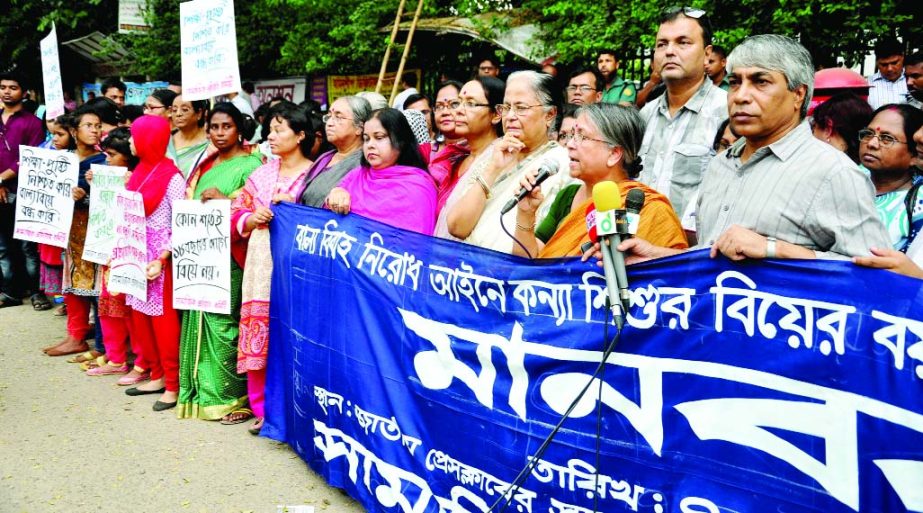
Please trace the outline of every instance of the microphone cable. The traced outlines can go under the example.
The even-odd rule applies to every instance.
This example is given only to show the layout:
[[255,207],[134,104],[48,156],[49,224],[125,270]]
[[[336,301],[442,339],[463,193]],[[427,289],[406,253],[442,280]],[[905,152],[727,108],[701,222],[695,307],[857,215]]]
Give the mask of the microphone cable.
[[[532,458],[517,475],[506,492],[500,495],[494,503],[489,507],[488,511],[493,513],[500,502],[507,498],[497,513],[503,513],[511,503],[515,492],[519,490],[546,451],[564,423],[570,416],[580,401],[598,377],[604,375],[607,359],[614,351],[620,339],[622,328],[616,326],[616,332],[610,342],[609,337],[609,328],[611,317],[610,299],[607,303],[604,331],[604,341],[605,348],[600,362],[591,377],[566,410],[558,422],[536,451]],[[597,423],[596,456],[597,467],[595,471],[594,512],[598,503],[599,455],[600,447],[601,413],[601,399],[602,383],[600,383],[597,407]]]
[[534,258],[528,249],[524,245],[521,241],[516,238],[513,234],[511,234],[505,225],[503,215],[502,213],[500,216],[500,224],[503,231],[521,248],[530,259]]

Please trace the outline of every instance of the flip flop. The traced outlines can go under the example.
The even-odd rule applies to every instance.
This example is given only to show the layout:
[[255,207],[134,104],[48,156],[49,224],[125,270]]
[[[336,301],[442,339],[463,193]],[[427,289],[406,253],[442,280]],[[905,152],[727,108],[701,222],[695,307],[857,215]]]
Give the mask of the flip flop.
[[[225,416],[219,421],[221,425],[235,425],[243,423],[252,418],[253,418],[253,414],[251,410],[246,408],[242,408],[233,411]],[[232,419],[229,417],[235,416],[236,414],[236,418]]]
[[94,350],[89,351],[85,351],[78,355],[67,360],[67,363],[79,363],[81,364],[94,361],[99,357],[104,354]]

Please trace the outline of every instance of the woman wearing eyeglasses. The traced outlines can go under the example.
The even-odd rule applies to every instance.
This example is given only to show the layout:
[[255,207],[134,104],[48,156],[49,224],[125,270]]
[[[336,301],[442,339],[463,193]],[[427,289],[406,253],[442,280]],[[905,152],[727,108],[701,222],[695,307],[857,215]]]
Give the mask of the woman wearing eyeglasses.
[[206,157],[209,146],[209,142],[206,136],[205,124],[208,108],[208,102],[203,100],[193,101],[186,101],[181,94],[175,97],[170,108],[171,112],[173,125],[177,129],[172,135],[168,147],[167,154],[172,158],[184,177],[188,177],[192,170]]
[[520,186],[533,192],[518,203],[516,222],[516,237],[525,247],[514,246],[513,253],[522,256],[545,258],[582,255],[581,245],[590,240],[586,223],[588,214],[593,211],[592,192],[594,185],[604,181],[611,181],[618,184],[623,205],[630,189],[641,189],[644,193],[645,199],[640,216],[638,236],[647,240],[655,239],[660,246],[682,249],[688,247],[685,235],[669,201],[664,195],[636,181],[641,169],[641,162],[638,154],[644,134],[644,124],[637,110],[632,107],[612,104],[591,104],[577,110],[574,127],[564,135],[569,158],[570,176],[583,182],[566,186],[555,198],[549,213],[540,224],[536,224],[536,210],[544,199],[541,188],[533,188],[535,172],[529,172],[521,179]]
[[100,292],[99,270],[97,265],[82,258],[89,217],[89,184],[85,178],[92,164],[105,164],[106,156],[97,150],[102,126],[99,116],[89,107],[83,106],[74,113],[70,133],[76,147],[74,151],[80,161],[77,185],[71,190],[75,204],[68,244],[64,257],[63,280],[64,301],[67,314],[67,335],[59,344],[43,349],[48,356],[59,356],[78,353],[84,353],[70,360],[74,363],[88,362],[102,355],[105,351],[97,322],[95,349],[90,351],[85,341],[92,328],[88,320],[92,306]]
[[500,116],[505,135],[495,143],[491,157],[484,166],[469,173],[459,186],[462,196],[447,212],[447,224],[450,235],[471,244],[507,253],[512,251],[514,242],[503,230],[514,230],[516,213],[514,209],[501,216],[501,211],[505,203],[516,196],[521,178],[544,164],[557,172],[540,186],[547,197],[537,209],[536,221],[540,222],[546,215],[555,196],[564,184],[570,181],[570,176],[562,171],[567,169],[568,161],[566,150],[548,137],[561,102],[561,94],[551,76],[531,71],[520,71],[510,75],[506,87],[503,104],[496,106],[496,111]]
[[173,102],[177,95],[174,91],[167,89],[158,89],[153,91],[145,100],[142,109],[144,115],[152,115],[162,117],[169,120],[171,119],[171,110]]
[[298,196],[300,204],[320,208],[324,206],[327,196],[333,188],[339,184],[349,171],[359,167],[361,156],[363,125],[373,110],[367,100],[356,96],[346,96],[338,99],[332,104],[327,114],[322,118],[325,124],[325,132],[329,143],[335,148],[320,155],[308,171]]
[[455,133],[466,141],[467,154],[454,162],[446,177],[439,186],[437,207],[438,215],[435,231],[437,237],[455,239],[449,232],[447,219],[448,213],[461,200],[470,185],[460,188],[456,186],[471,169],[482,170],[490,160],[494,144],[503,133],[499,115],[494,108],[503,103],[505,84],[497,78],[486,76],[479,76],[463,85],[456,100],[451,101],[449,105],[454,110]]
[[918,191],[923,180],[917,169],[911,166],[918,150],[912,136],[923,124],[923,112],[906,104],[889,104],[876,110],[866,129],[858,131],[860,163],[868,170],[876,192],[875,204],[879,215],[887,230],[894,249],[905,252],[923,225],[923,208]]
[[451,80],[441,83],[437,92],[434,108],[434,114],[436,129],[439,134],[434,141],[420,144],[420,152],[428,166],[429,172],[436,181],[438,187],[442,187],[452,174],[453,168],[457,166],[460,160],[468,155],[468,149],[463,138],[457,134],[456,123],[456,105],[463,85],[456,81]]

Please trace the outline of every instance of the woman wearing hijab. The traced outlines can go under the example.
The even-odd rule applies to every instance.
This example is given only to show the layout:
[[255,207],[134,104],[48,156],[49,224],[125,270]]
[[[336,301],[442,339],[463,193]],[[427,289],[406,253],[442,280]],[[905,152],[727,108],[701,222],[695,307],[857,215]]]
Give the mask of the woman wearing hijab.
[[174,162],[165,156],[170,136],[170,123],[166,118],[145,114],[131,125],[131,148],[140,160],[126,185],[126,190],[141,193],[146,221],[147,265],[147,297],[144,301],[128,294],[125,301],[131,308],[130,333],[139,343],[147,367],[150,371],[150,381],[125,391],[127,395],[161,394],[153,407],[154,411],[161,411],[175,407],[179,389],[178,371],[179,363],[179,317],[172,304],[172,272],[170,262],[171,253],[172,201],[184,198],[185,182]]
[[363,155],[360,167],[349,173],[338,186],[333,189],[327,199],[328,208],[341,214],[352,212],[396,227],[432,236],[435,224],[436,202],[436,187],[433,178],[429,175],[408,121],[399,110],[391,108],[384,108],[373,112],[371,118],[366,122],[363,137]]

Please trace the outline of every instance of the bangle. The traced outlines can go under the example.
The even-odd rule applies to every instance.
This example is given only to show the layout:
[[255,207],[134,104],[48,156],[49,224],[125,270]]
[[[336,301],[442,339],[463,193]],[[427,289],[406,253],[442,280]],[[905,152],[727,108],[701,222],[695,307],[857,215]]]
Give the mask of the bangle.
[[517,219],[516,225],[515,225],[517,229],[528,232],[534,232],[535,228],[535,223],[533,219],[533,223],[531,227],[520,225]]
[[776,247],[777,238],[769,236],[771,237],[767,237],[766,258],[777,258]]
[[490,199],[491,197],[490,187],[488,186],[486,182],[480,174],[474,176],[475,181],[479,184],[487,199]]

